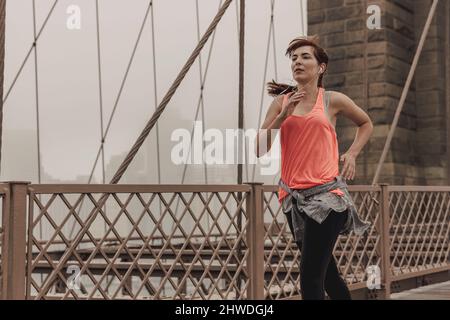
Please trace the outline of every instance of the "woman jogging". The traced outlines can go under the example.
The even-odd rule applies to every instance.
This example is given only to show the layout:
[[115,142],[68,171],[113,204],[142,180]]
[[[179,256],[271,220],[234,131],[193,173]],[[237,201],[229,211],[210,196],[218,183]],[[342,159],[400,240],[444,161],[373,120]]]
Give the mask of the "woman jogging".
[[[316,37],[300,37],[291,41],[285,54],[290,57],[292,74],[297,86],[292,86],[273,82],[268,83],[268,93],[275,97],[268,110],[265,120],[257,137],[257,155],[261,156],[270,149],[272,141],[271,130],[280,129],[281,155],[281,178],[279,184],[279,199],[295,240],[301,252],[300,271],[301,294],[303,299],[325,299],[325,291],[331,299],[351,299],[347,285],[340,275],[333,256],[333,249],[339,235],[353,231],[358,235],[363,234],[370,224],[361,221],[347,188],[346,179],[351,180],[355,177],[355,160],[373,132],[373,125],[368,115],[344,94],[333,91],[325,91],[322,84],[323,77],[328,65],[328,55],[319,45]],[[353,121],[358,128],[354,142],[346,152],[339,158],[338,145],[335,128],[337,116],[343,116]],[[339,160],[343,166],[339,175]]]

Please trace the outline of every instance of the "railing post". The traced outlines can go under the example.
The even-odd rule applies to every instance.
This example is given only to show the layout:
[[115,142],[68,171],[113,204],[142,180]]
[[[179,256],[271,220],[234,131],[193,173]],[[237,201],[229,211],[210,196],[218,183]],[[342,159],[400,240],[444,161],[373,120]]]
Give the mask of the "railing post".
[[380,230],[381,262],[381,267],[382,287],[381,297],[384,299],[390,299],[391,289],[391,264],[390,257],[391,253],[390,234],[390,226],[389,228],[390,220],[389,195],[388,184],[384,183],[380,183],[381,191],[381,203],[380,210],[381,210],[379,230]]
[[2,270],[3,274],[2,281],[2,299],[7,300],[20,300],[26,298],[26,290],[25,286],[26,272],[26,219],[27,187],[30,182],[7,182],[8,186],[3,203],[3,213],[2,211],[3,227],[2,258]]
[[263,192],[262,183],[246,183],[251,186],[251,190],[247,198],[246,205],[246,209],[248,220],[247,239],[249,254],[247,260],[247,270],[249,277],[249,286],[247,295],[247,299],[258,300],[264,300],[264,238],[263,203]]

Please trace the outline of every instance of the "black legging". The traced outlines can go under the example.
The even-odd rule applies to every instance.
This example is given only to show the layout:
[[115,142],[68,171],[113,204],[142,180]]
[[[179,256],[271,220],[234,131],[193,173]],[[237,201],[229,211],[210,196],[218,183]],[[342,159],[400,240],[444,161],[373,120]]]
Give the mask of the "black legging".
[[[330,298],[334,300],[351,300],[350,293],[346,284],[340,275],[334,258],[332,254],[335,243],[341,229],[346,222],[348,211],[342,212],[332,211],[321,225],[303,213],[305,224],[303,239],[296,242],[300,250],[301,247],[300,274],[300,281],[302,300],[325,300],[325,290]],[[286,215],[291,231],[293,231],[290,211]]]

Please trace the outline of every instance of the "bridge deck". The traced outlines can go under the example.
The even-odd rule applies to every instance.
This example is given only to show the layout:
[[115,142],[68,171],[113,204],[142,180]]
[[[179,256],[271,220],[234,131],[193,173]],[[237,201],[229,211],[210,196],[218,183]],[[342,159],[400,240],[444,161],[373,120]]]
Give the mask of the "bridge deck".
[[391,299],[398,300],[450,300],[450,281],[446,281],[448,282],[439,283],[431,285],[421,287],[410,290],[397,293],[391,295]]

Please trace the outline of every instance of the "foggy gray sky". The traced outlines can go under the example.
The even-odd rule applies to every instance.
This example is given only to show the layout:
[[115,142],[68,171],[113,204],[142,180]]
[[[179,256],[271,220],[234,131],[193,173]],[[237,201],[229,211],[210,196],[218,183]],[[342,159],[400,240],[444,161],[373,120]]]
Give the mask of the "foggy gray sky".
[[[73,180],[77,177],[89,175],[100,143],[100,120],[95,9],[95,0],[59,0],[38,42],[38,65],[41,159],[43,182],[51,182],[45,179]],[[197,36],[195,0],[153,0],[156,52],[156,71],[152,68],[151,15],[148,19],[106,140],[105,149],[105,164],[110,164],[106,180],[110,179],[113,172],[134,142],[153,112],[155,95],[153,73],[157,75],[157,99],[161,100],[198,42]],[[275,0],[275,34],[277,71],[275,75],[273,50],[271,45],[267,75],[263,79],[270,20],[270,0],[247,0],[246,16],[245,79],[245,128],[257,128],[263,83],[273,78],[283,81],[290,81],[289,60],[283,55],[289,40],[301,34],[306,24],[306,0],[301,13],[301,0]],[[22,180],[37,181],[36,110],[34,58],[32,54],[4,106],[2,165],[1,180]],[[99,0],[99,6],[102,67],[103,113],[105,127],[110,115],[148,4],[149,0]],[[206,128],[237,128],[238,90],[238,37],[236,3],[234,1],[217,27],[204,93],[205,119]],[[191,129],[200,92],[199,75],[199,64],[197,60],[167,107],[159,121],[160,135],[162,183],[180,183],[182,167],[173,165],[170,160],[170,150],[175,143],[170,141],[170,132],[179,127]],[[7,1],[5,77],[4,92],[8,90],[33,40],[32,0]],[[126,182],[156,183],[156,134],[152,132],[136,162],[124,178]],[[204,33],[218,9],[220,0],[199,0],[200,24],[200,36]],[[70,5],[78,5],[81,10],[81,30],[70,30],[65,26],[69,15],[66,11]],[[54,0],[37,0],[37,29],[39,30]],[[200,183],[203,168],[197,165],[187,170],[187,183]],[[204,73],[211,39],[202,52],[202,69]],[[230,183],[235,182],[234,165],[223,178]],[[264,93],[262,118],[272,98]],[[95,178],[96,182],[101,182],[101,163],[98,162]],[[256,180],[272,183],[273,177],[259,177],[257,169]],[[211,168],[210,184],[218,171]]]

